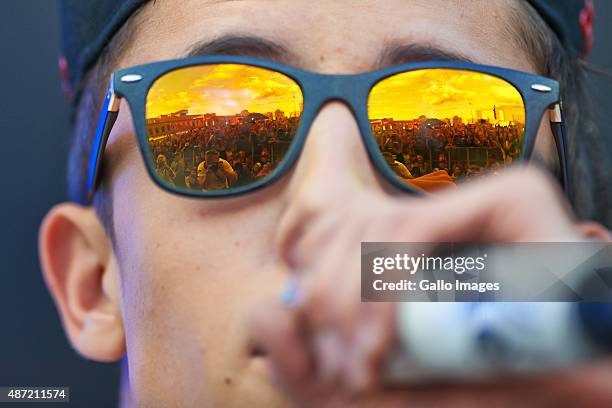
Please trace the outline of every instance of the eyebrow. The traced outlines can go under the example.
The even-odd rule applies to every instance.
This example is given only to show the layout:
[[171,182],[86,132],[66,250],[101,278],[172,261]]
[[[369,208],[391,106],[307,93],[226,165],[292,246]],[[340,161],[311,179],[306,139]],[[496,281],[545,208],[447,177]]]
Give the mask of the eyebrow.
[[[300,66],[301,58],[282,43],[265,38],[249,34],[239,34],[228,34],[209,40],[204,40],[188,47],[184,53],[184,57],[190,57],[208,55],[226,55],[247,56],[275,61],[296,67]],[[399,45],[391,43],[383,47],[375,63],[375,67],[383,67],[413,62],[434,61],[458,61],[470,63],[475,63],[472,59],[458,52],[427,44],[417,44]]]
[[226,55],[247,56],[271,60],[296,66],[299,62],[299,57],[293,53],[283,44],[272,40],[252,35],[234,34],[228,34],[213,39],[199,42],[188,48],[185,53],[185,57],[190,57],[208,55]]
[[458,52],[449,50],[442,49],[436,46],[431,45],[413,44],[404,45],[388,44],[383,50],[379,56],[377,65],[381,67],[393,65],[397,65],[406,63],[430,61],[456,61],[470,63],[475,63],[472,59]]

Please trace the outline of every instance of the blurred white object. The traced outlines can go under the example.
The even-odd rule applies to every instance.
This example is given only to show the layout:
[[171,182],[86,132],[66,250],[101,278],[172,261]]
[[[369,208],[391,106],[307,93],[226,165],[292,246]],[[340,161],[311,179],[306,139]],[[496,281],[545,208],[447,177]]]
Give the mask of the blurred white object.
[[388,361],[387,380],[391,383],[473,380],[485,380],[507,375],[526,375],[547,371],[563,369],[593,357],[601,352],[584,331],[581,324],[576,303],[494,302],[474,303],[450,302],[430,303],[405,302],[398,304],[397,320],[400,343],[398,350]]

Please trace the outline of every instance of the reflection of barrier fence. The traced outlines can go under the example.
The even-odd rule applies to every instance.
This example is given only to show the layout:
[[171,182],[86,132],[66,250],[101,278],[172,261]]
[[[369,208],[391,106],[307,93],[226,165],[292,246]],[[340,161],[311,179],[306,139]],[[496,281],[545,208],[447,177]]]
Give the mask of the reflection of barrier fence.
[[[268,150],[270,164],[274,167],[280,162],[287,152],[291,144],[291,140],[281,140],[277,139],[272,142],[264,141],[260,142],[252,138],[247,145],[242,147],[250,158],[252,163],[261,161],[261,154],[264,149]],[[182,155],[186,167],[189,168],[195,167],[205,159],[205,152],[215,148],[215,145],[200,145],[180,147],[175,151],[167,151],[162,148],[160,153],[166,152],[170,163],[176,154]],[[171,136],[180,136],[183,132],[151,138],[149,138],[149,142],[153,145]],[[239,146],[234,146],[231,150],[236,154]],[[220,151],[222,159],[226,157],[224,152]]]
[[503,163],[503,158],[502,153],[498,148],[480,147],[447,147],[446,152],[449,169],[450,171],[457,164],[461,165],[464,170],[471,166],[488,167],[490,163],[495,162]]
[[270,149],[271,161],[274,166],[278,165],[278,162],[280,162],[287,152],[292,141],[286,141],[278,140],[274,143],[270,143]]

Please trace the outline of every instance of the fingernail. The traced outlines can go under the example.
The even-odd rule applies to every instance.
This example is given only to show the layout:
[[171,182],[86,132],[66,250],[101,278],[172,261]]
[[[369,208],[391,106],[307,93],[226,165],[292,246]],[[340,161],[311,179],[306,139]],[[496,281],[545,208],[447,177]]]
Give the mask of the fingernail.
[[303,297],[300,288],[298,280],[294,277],[290,277],[287,281],[281,295],[281,300],[282,304],[288,307],[297,307],[301,302]]

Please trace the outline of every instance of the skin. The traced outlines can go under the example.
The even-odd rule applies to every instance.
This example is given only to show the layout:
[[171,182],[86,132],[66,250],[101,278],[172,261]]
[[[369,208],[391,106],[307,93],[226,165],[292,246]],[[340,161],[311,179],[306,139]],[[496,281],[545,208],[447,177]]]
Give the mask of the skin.
[[[108,362],[129,355],[129,403],[138,406],[244,406],[283,406],[290,403],[325,406],[415,402],[417,406],[491,406],[491,401],[529,406],[543,401],[555,403],[573,398],[585,406],[609,397],[606,366],[576,372],[559,385],[548,380],[481,387],[452,387],[388,391],[377,382],[378,363],[393,343],[393,305],[360,305],[358,292],[359,274],[359,242],[366,239],[410,241],[462,239],[535,240],[580,239],[578,233],[605,238],[606,230],[595,224],[576,224],[550,179],[533,170],[520,170],[430,199],[416,199],[397,192],[383,181],[369,163],[354,118],[346,107],[337,101],[324,106],[313,124],[299,162],[287,177],[269,188],[237,198],[210,201],[181,198],[161,190],[148,178],[136,142],[129,106],[123,101],[105,153],[116,241],[111,243],[93,208],[64,203],[52,208],[41,226],[40,253],[45,279],[56,302],[71,345],[86,358]],[[529,57],[514,46],[505,26],[509,1],[405,1],[319,2],[315,8],[310,1],[158,1],[144,7],[133,41],[117,65],[121,67],[181,57],[194,43],[228,33],[252,34],[284,44],[294,55],[281,61],[309,70],[326,73],[356,73],[376,68],[382,44],[424,44],[461,53],[477,62],[535,72]],[[293,310],[277,306],[280,293],[290,276],[299,276],[305,303]],[[536,149],[549,162],[554,157],[549,128],[543,125]],[[377,336],[354,340],[357,326]],[[334,352],[343,348],[352,354],[333,360]],[[354,401],[354,390],[368,391],[359,402]],[[337,268],[348,259],[354,268]],[[369,316],[367,321],[358,321],[355,316]],[[266,356],[254,352],[254,348],[265,350]],[[338,278],[347,284],[338,289]]]

